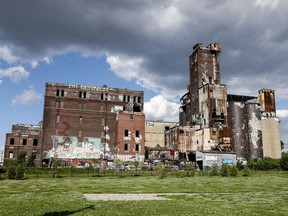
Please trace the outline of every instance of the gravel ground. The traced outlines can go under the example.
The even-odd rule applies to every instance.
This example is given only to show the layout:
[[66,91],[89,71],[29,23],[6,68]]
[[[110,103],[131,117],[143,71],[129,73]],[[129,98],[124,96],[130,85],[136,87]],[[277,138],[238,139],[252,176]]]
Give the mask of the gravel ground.
[[181,195],[181,193],[163,193],[159,194],[84,194],[84,196],[87,200],[94,201],[100,200],[105,201],[123,201],[142,200],[168,200],[168,198],[160,197],[158,196],[161,195]]

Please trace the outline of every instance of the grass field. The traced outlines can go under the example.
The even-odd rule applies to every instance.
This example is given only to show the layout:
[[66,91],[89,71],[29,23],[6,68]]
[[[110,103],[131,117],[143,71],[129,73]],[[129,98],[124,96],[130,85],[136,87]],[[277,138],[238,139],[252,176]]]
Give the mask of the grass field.
[[[169,215],[267,215],[288,215],[288,173],[280,172],[272,172],[266,173],[258,172],[249,177],[221,177],[199,176],[179,178],[172,176],[162,179],[156,176],[143,176],[119,178],[115,177],[76,177],[54,178],[30,178],[23,180],[0,180],[0,216],[17,215],[62,216],[71,215],[75,216],[80,215]],[[89,201],[84,198],[83,194],[92,194],[95,193],[187,193],[187,195],[173,195],[169,196],[170,200],[150,201]]]

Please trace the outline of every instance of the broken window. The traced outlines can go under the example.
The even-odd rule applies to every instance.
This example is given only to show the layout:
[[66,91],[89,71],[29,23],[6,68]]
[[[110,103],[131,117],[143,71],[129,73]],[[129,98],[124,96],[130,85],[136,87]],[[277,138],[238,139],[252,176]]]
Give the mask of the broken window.
[[27,145],[27,139],[23,139],[22,141],[22,145]]
[[139,152],[139,144],[135,144],[135,152]]
[[135,135],[138,139],[140,137],[140,133],[139,130],[138,131],[137,129],[135,134],[137,135]]
[[79,94],[79,98],[86,98],[87,92],[86,94],[86,90],[85,92],[80,91]]
[[64,97],[64,90],[57,89],[56,92],[56,96],[59,96]]
[[136,112],[141,112],[141,109],[139,104],[134,104],[133,107],[133,111]]
[[129,130],[125,129],[124,136],[127,137],[129,136],[128,131]]
[[126,144],[124,144],[124,151],[127,152],[129,150],[129,146],[126,142]]
[[10,145],[14,145],[15,141],[15,139],[14,138],[10,138]]
[[33,146],[37,146],[38,144],[38,139],[33,139]]
[[101,93],[101,100],[108,100],[108,94],[106,93]]

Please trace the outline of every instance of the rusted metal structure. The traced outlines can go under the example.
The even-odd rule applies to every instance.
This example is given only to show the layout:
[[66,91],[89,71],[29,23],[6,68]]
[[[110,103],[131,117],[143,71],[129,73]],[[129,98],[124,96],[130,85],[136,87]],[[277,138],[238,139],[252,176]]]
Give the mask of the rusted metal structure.
[[263,112],[270,113],[274,113],[276,114],[275,96],[275,94],[274,90],[268,89],[262,89],[258,91],[258,98],[260,106],[263,108]]
[[263,148],[263,156],[266,157],[277,158],[281,158],[280,132],[280,123],[279,119],[276,115],[275,97],[275,93],[274,90],[268,89],[262,89],[258,91],[258,97],[259,103],[262,109],[262,122],[261,120],[262,126]]

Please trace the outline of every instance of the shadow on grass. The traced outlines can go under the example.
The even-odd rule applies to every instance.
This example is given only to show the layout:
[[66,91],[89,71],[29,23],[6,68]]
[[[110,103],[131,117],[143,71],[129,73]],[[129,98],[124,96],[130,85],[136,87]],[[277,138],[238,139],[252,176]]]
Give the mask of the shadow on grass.
[[77,210],[71,211],[60,211],[48,212],[42,215],[43,216],[66,216],[71,215],[75,213],[83,211],[87,209],[89,209],[93,210],[94,208],[94,206],[92,205],[90,206],[88,206]]

